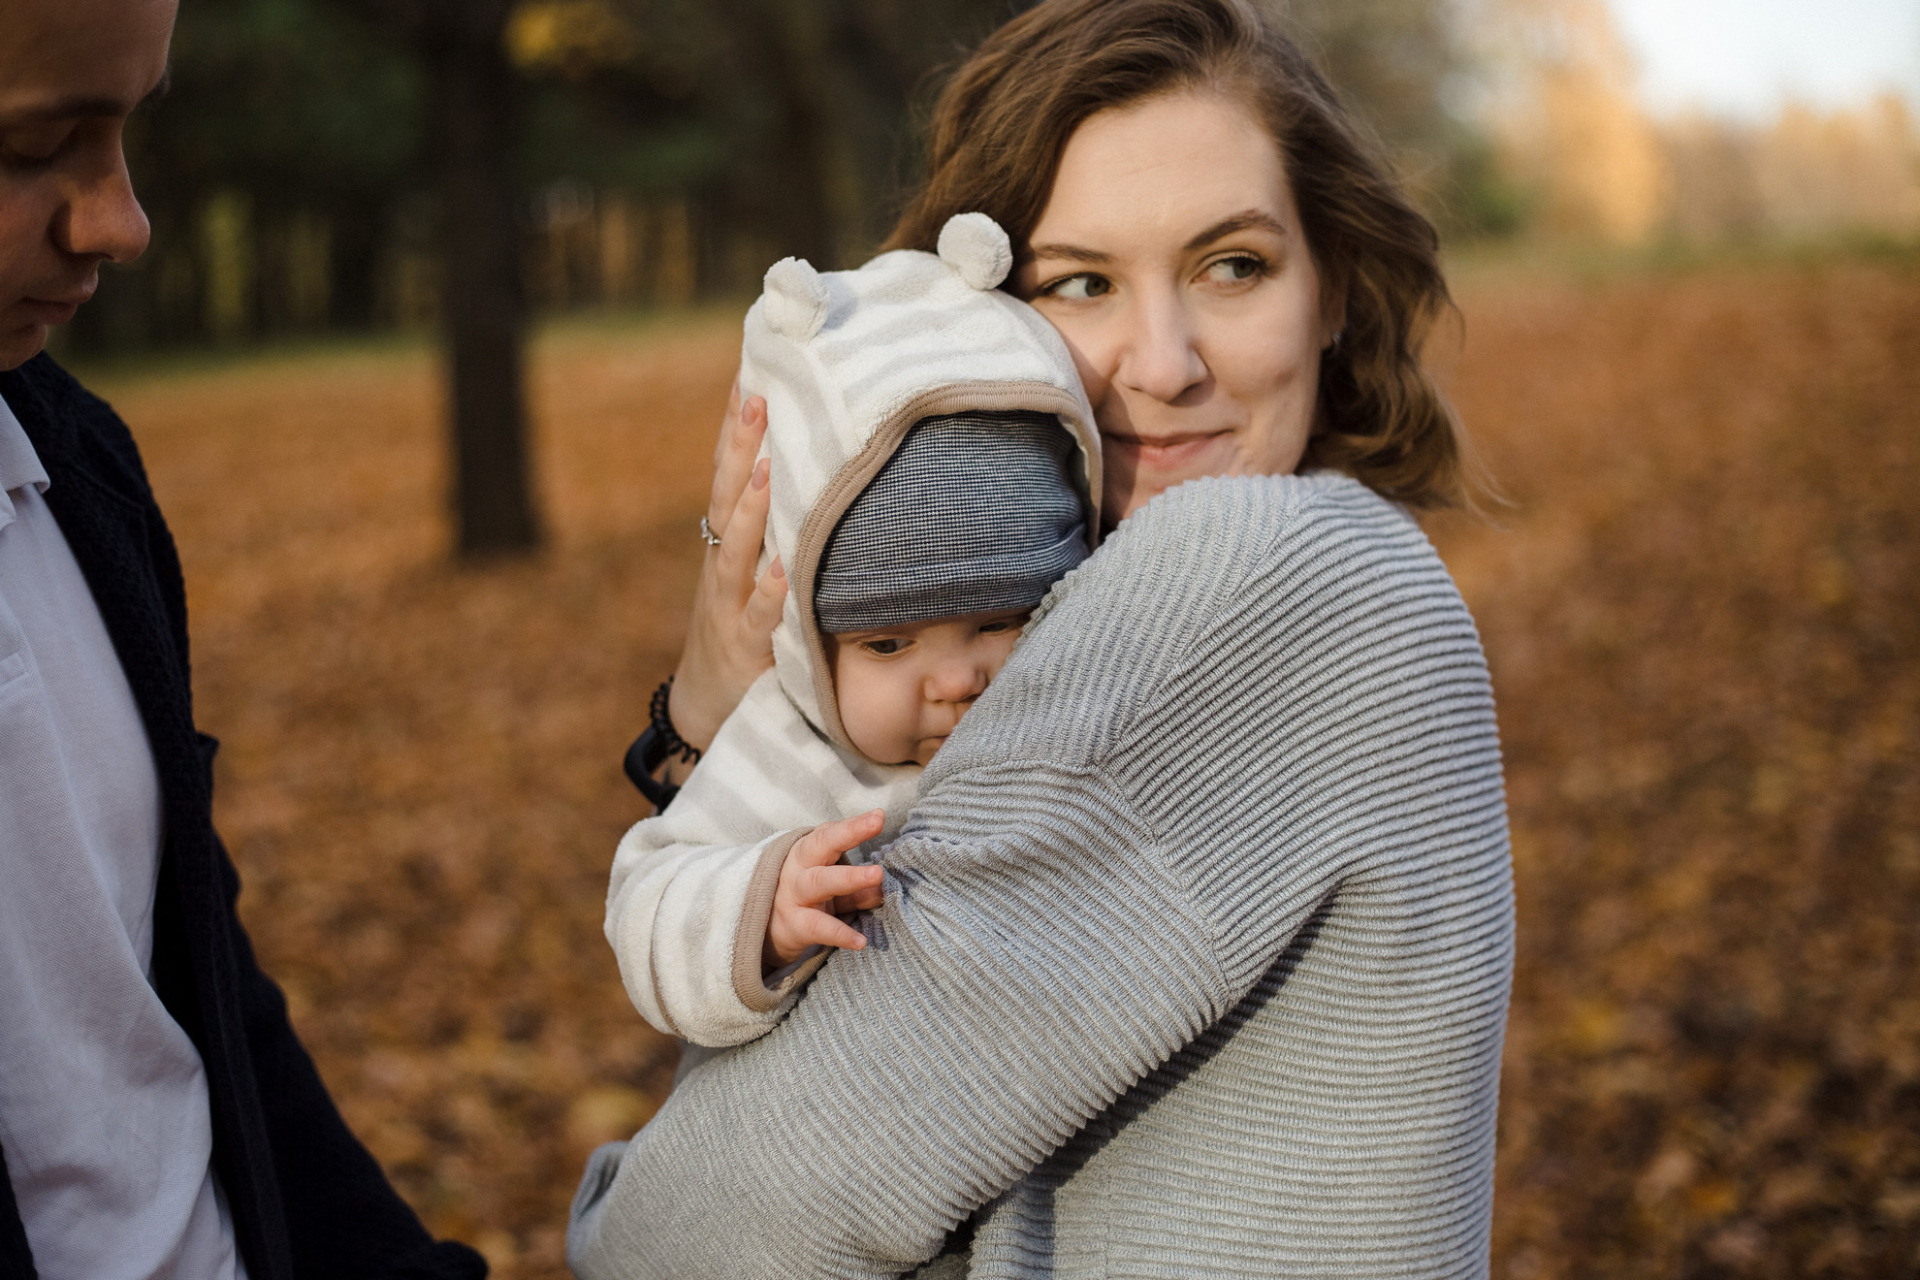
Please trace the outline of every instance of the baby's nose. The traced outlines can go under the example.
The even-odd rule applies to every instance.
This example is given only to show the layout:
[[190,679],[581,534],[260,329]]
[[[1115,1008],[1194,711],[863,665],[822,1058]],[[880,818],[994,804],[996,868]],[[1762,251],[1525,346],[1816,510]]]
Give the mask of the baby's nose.
[[928,692],[931,700],[943,702],[968,701],[979,696],[989,682],[991,674],[985,663],[962,660],[956,660],[940,664],[929,677]]

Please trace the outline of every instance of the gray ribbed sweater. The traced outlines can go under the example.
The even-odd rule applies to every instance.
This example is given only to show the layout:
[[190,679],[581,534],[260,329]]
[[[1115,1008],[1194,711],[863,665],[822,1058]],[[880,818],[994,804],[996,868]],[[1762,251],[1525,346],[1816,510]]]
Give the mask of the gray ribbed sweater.
[[870,948],[836,955],[780,1028],[700,1064],[632,1143],[598,1152],[576,1204],[568,1257],[581,1277],[851,1277],[896,1275],[937,1254],[951,1228],[980,1209],[971,1276],[1479,1276],[1487,1272],[1498,1067],[1512,962],[1511,884],[1500,767],[1488,679],[1473,624],[1439,561],[1412,521],[1350,479],[1316,476],[1204,480],[1178,487],[1141,509],[1056,590],[1014,657],[926,771],[916,812],[880,859],[888,869],[886,906],[866,919]]

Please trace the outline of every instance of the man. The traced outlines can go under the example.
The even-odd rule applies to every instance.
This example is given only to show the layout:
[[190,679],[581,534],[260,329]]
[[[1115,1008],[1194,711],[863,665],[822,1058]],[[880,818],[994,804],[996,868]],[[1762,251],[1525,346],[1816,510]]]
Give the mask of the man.
[[94,292],[100,262],[134,260],[146,246],[149,227],[130,187],[120,142],[127,117],[163,83],[177,0],[0,0],[0,1170],[0,1277],[80,1278],[484,1277],[485,1263],[465,1246],[434,1242],[342,1121],[290,1025],[280,993],[258,967],[233,908],[239,882],[211,825],[211,740],[192,723],[184,594],[175,552],[124,424],[41,352],[49,325],[66,322]]

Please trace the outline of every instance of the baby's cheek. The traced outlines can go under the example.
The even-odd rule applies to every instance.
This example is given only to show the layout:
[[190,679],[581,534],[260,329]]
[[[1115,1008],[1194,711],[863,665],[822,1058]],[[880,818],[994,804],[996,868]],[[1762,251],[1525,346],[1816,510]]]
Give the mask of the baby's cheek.
[[1006,634],[988,664],[988,682],[998,678],[1009,659],[1022,634],[1022,630],[1016,630]]

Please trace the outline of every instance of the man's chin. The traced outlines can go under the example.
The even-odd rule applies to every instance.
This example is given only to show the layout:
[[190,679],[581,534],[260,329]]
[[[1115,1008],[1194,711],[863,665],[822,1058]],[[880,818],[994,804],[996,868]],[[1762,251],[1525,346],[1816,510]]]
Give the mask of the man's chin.
[[27,323],[8,327],[0,332],[0,372],[10,371],[29,361],[44,349],[48,334],[48,326],[36,323]]

